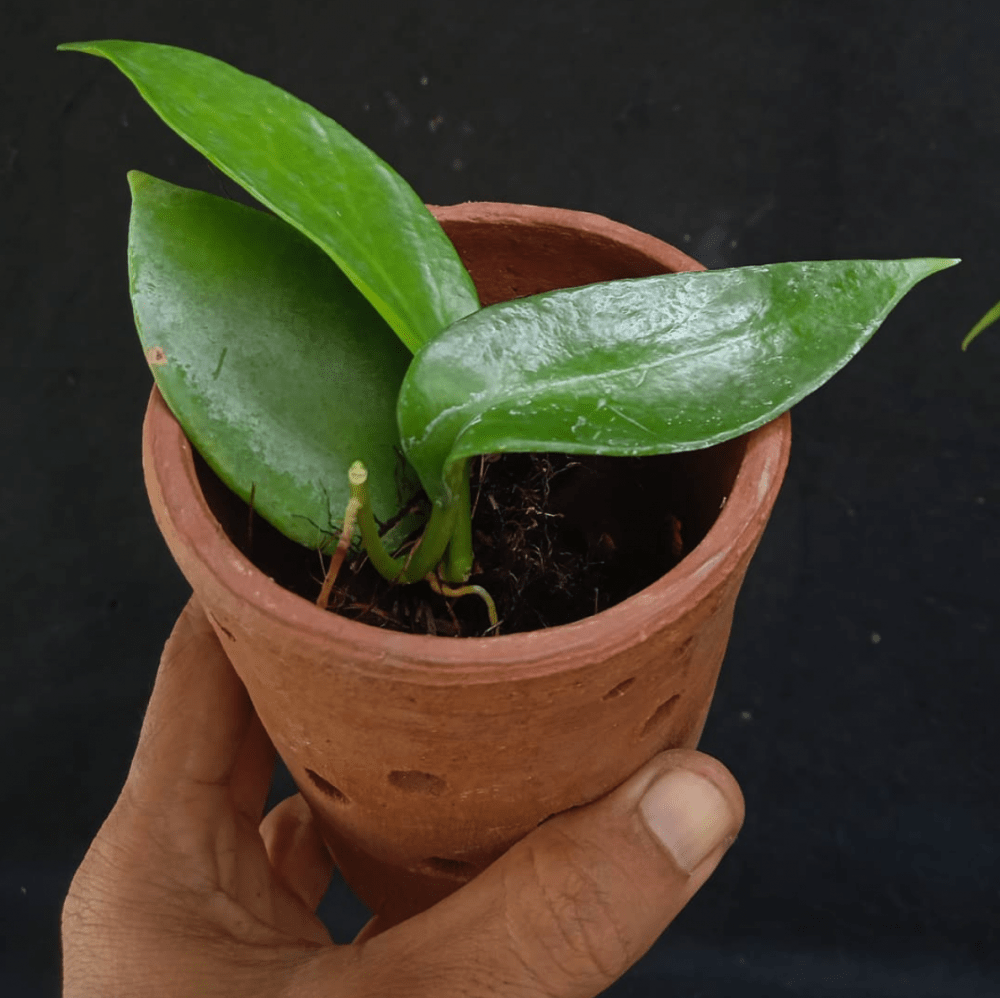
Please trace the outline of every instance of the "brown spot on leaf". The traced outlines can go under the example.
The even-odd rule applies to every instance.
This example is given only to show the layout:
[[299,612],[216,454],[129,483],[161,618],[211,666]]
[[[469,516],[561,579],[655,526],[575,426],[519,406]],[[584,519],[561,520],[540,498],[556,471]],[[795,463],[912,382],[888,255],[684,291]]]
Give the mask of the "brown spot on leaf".
[[150,366],[160,366],[167,364],[167,357],[165,351],[159,346],[152,346],[146,353],[146,357],[147,361]]

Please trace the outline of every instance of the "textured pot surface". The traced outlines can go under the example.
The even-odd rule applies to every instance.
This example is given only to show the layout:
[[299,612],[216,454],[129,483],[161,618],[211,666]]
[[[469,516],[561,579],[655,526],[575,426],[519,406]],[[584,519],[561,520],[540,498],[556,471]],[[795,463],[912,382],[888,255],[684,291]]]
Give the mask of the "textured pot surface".
[[[544,630],[485,638],[446,638],[387,631],[340,617],[277,585],[240,553],[210,509],[189,443],[155,387],[144,424],[143,462],[153,512],[174,557],[205,609],[277,749],[320,822],[346,880],[364,902],[390,924],[427,907],[462,885],[550,815],[605,795],[664,748],[698,744],[726,647],[736,597],[779,490],[790,451],[790,421],[788,414],[738,440],[698,453],[691,488],[707,532],[674,569],[630,599],[585,620]],[[593,214],[525,206],[472,203],[433,210],[458,249],[478,286],[483,304],[565,286],[702,267],[673,246]]]

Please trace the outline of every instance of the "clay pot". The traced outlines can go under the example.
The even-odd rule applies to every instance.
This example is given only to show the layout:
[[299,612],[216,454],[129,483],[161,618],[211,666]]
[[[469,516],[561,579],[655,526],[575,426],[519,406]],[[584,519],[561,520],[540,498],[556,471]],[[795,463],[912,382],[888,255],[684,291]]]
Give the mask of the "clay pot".
[[[539,631],[482,638],[433,637],[388,631],[338,616],[281,587],[243,556],[211,509],[205,494],[219,487],[154,387],[143,427],[143,464],[152,509],[172,554],[197,595],[279,753],[316,817],[347,883],[386,928],[452,893],[551,815],[604,796],[664,748],[698,745],[726,647],[736,597],[779,490],[791,446],[788,414],[738,440],[682,456],[681,517],[701,539],[675,568],[637,595],[588,619]],[[527,206],[470,203],[433,210],[461,254],[486,304],[559,287],[703,267],[678,250],[643,233],[592,214]]]

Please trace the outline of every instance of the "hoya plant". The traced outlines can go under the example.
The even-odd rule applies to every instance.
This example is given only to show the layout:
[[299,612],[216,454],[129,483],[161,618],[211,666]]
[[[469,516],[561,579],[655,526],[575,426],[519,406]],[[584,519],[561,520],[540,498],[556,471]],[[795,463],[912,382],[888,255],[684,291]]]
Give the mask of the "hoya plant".
[[[59,46],[107,58],[123,72],[164,122],[267,208],[268,213],[132,171],[128,265],[135,324],[156,384],[193,445],[223,482],[290,540],[326,552],[336,543],[325,591],[356,529],[374,568],[396,584],[428,580],[439,593],[463,594],[473,566],[469,471],[475,456],[518,452],[621,456],[656,455],[710,447],[766,424],[822,385],[857,353],[903,296],[920,280],[958,260],[922,259],[796,262],[618,280],[534,295],[484,307],[451,241],[411,187],[385,162],[331,119],[289,93],[213,58],[171,46],[112,40]],[[396,516],[422,489],[428,515]]]

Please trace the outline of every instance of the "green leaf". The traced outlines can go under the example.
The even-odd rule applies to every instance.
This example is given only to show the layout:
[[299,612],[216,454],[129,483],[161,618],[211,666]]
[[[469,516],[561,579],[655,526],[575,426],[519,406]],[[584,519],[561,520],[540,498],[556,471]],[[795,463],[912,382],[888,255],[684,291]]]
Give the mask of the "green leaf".
[[111,60],[130,80],[163,121],[257,199],[320,246],[331,257],[413,352],[453,322],[480,307],[475,287],[450,240],[410,186],[392,168],[330,118],[280,88],[207,56],[172,46],[113,40],[59,45],[58,49],[91,53]]
[[738,436],[771,420],[823,384],[862,347],[901,298],[919,280],[959,261],[938,259],[794,263],[628,279],[551,292],[490,306],[454,324],[416,356],[403,382],[397,412],[403,446],[432,501],[451,502],[448,472],[460,460],[482,453],[552,451],[583,454],[646,455],[698,449]]
[[964,352],[970,343],[984,330],[1000,319],[1000,301],[994,307],[987,312],[966,336],[962,343],[961,348]]
[[137,329],[157,386],[193,444],[226,485],[248,502],[254,484],[254,510],[291,539],[308,547],[320,547],[341,524],[350,494],[347,472],[353,460],[363,460],[372,472],[371,496],[376,515],[388,520],[419,487],[401,459],[395,416],[395,399],[411,356],[382,319],[322,251],[280,219],[222,198],[178,187],[142,173],[129,173],[133,202],[129,236],[130,287]]

